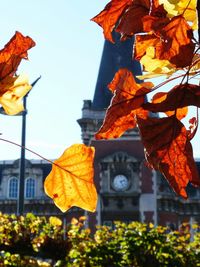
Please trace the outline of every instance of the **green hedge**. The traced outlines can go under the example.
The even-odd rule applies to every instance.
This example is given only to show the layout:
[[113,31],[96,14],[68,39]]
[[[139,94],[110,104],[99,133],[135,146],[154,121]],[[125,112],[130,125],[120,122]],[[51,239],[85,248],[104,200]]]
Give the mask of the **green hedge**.
[[134,222],[127,224],[120,222],[116,222],[113,230],[106,226],[98,226],[93,236],[88,229],[84,229],[84,218],[80,218],[79,220],[73,219],[71,224],[67,226],[65,238],[61,220],[55,217],[51,217],[47,219],[44,217],[37,217],[32,214],[27,214],[24,218],[23,216],[7,215],[0,214],[0,267],[6,266],[29,267],[39,266],[48,267],[52,266],[69,267],[110,267],[114,266],[121,267],[200,267],[200,238],[199,227],[195,224],[192,231],[195,232],[192,237],[187,227],[183,227],[182,231],[171,231],[168,228],[159,226],[155,227],[151,224],[147,225],[138,222]]

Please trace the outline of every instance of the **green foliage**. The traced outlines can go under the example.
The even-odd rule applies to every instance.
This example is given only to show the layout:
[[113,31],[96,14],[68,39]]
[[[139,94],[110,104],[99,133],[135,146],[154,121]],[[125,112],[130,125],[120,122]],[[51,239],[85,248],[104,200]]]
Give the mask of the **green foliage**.
[[38,217],[28,213],[26,216],[6,215],[0,214],[0,267],[6,266],[29,267],[41,266],[46,267],[120,267],[200,267],[200,234],[198,225],[194,225],[193,230],[194,234],[192,237],[187,225],[183,225],[181,231],[170,231],[170,229],[161,226],[155,227],[151,224],[147,225],[138,222],[134,222],[127,224],[120,222],[115,223],[114,229],[104,226],[98,226],[95,233],[91,234],[90,230],[84,227],[84,218],[80,218],[80,221],[74,219],[71,224],[67,226],[65,239],[64,237],[63,228],[61,220],[55,217],[51,217],[47,219],[44,217]]

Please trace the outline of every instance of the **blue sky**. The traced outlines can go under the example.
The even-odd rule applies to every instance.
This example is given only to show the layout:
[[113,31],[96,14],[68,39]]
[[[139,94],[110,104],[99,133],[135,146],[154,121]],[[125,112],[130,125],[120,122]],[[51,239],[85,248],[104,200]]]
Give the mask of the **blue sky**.
[[[74,1],[62,0],[42,0],[26,1],[22,0],[18,1],[2,1],[1,6],[0,26],[1,24],[0,37],[0,47],[2,48],[6,44],[16,31],[20,31],[24,35],[28,35],[36,42],[36,46],[29,51],[29,61],[24,60],[18,69],[18,74],[23,73],[27,73],[32,83],[39,75],[43,76],[30,93],[27,102],[28,110],[27,123],[26,146],[47,158],[53,159],[59,157],[65,149],[72,144],[81,142],[81,132],[76,120],[80,118],[82,105],[84,99],[92,99],[96,82],[103,45],[104,40],[102,30],[95,23],[90,21],[105,5],[108,1],[98,0],[78,0]],[[0,115],[0,131],[2,134],[2,138],[8,139],[21,144],[21,118]],[[0,141],[0,160],[18,158],[20,154],[19,148],[13,146]],[[36,158],[34,154],[26,153],[27,158]]]
[[[27,73],[32,83],[39,75],[43,76],[30,93],[27,102],[28,108],[27,123],[26,146],[45,157],[50,159],[54,159],[60,156],[66,148],[73,144],[82,142],[80,128],[76,121],[77,119],[81,118],[81,110],[84,99],[92,99],[96,83],[104,40],[101,28],[89,20],[102,10],[108,1],[100,0],[78,0],[74,1],[64,0],[37,0],[31,1],[19,0],[18,2],[11,0],[1,2],[0,31],[0,47],[2,48],[6,44],[16,31],[20,31],[24,35],[29,35],[36,42],[36,46],[29,51],[29,61],[23,61],[18,70],[18,74],[23,73]],[[8,139],[17,143],[21,144],[21,117],[15,117],[0,115],[0,133],[2,133],[2,138]],[[13,159],[19,158],[20,154],[20,149],[4,142],[0,141],[0,160]],[[199,145],[196,138],[194,142],[195,155],[200,157]],[[34,155],[26,152],[26,158],[39,158]]]

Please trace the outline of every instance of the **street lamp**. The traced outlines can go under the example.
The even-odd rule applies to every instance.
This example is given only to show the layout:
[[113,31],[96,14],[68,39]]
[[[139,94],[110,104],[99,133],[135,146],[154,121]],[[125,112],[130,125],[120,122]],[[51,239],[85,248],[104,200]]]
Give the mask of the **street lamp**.
[[[25,173],[25,150],[26,132],[26,124],[27,106],[27,98],[29,93],[28,93],[24,96],[23,100],[24,110],[21,115],[22,115],[22,123],[21,142],[21,153],[20,160],[19,183],[19,195],[17,205],[17,215],[23,215],[24,209],[24,191]],[[31,85],[32,87],[32,89],[41,77],[40,75]]]

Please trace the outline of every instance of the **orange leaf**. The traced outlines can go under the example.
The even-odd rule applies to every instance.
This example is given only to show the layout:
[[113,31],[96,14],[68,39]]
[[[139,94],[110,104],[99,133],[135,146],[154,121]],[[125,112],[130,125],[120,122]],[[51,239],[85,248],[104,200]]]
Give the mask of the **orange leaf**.
[[122,14],[123,14],[133,1],[134,0],[111,0],[105,7],[103,11],[101,11],[98,15],[91,19],[93,21],[100,25],[103,29],[104,31],[104,35],[106,39],[112,42],[114,42],[112,36],[112,32],[117,22]]
[[116,138],[121,136],[127,129],[134,128],[136,123],[135,120],[135,116],[138,112],[139,116],[146,117],[147,112],[140,108],[143,103],[145,99],[145,95],[149,92],[151,87],[153,87],[153,84],[149,82],[138,84],[136,83],[134,78],[132,72],[126,69],[120,69],[115,75],[113,80],[108,86],[110,90],[114,93],[114,95],[111,101],[111,104],[107,110],[105,118],[103,124],[100,129],[95,135],[96,139],[101,139]]
[[175,116],[163,118],[149,118],[145,120],[137,117],[137,121],[141,136],[145,149],[146,158],[151,167],[155,169],[160,171],[165,177],[175,192],[185,198],[187,198],[187,194],[185,189],[189,181],[196,186],[200,186],[200,181],[196,165],[193,156],[192,147],[188,137],[188,133],[184,126]]
[[156,52],[158,54],[158,58],[163,59],[168,59],[171,63],[176,65],[178,67],[185,67],[191,64],[193,56],[195,45],[192,41],[193,35],[191,28],[187,22],[186,21],[184,17],[180,16],[177,16],[173,18],[172,19],[165,27],[161,28],[161,36],[163,39],[162,43],[162,47],[157,47]]
[[121,17],[118,26],[116,27],[116,31],[121,33],[122,37],[123,40],[130,36],[134,35],[135,33],[139,33],[144,31],[143,27],[143,23],[142,18],[149,13],[150,5],[150,0],[134,0],[132,4],[128,7]]
[[160,28],[164,26],[168,23],[169,23],[169,18],[164,17],[164,18],[157,17],[148,15],[146,16],[142,19],[144,30],[144,31],[148,32],[152,31],[157,32]]
[[159,40],[156,35],[153,34],[139,35],[140,34],[136,35],[135,40],[134,52],[134,56],[136,60],[140,60],[146,53],[147,48],[153,46],[151,47],[155,47],[159,42]]
[[166,25],[168,22],[169,24],[169,18],[167,17],[167,13],[163,5],[159,5],[159,4],[158,0],[154,1],[153,0],[152,3],[151,9],[149,14],[143,17],[142,21],[143,23],[144,30],[147,32],[153,31],[155,33],[160,29]]
[[[188,111],[188,107],[182,107],[184,108],[179,108],[175,110],[165,111],[166,115],[169,116],[176,115],[176,117],[180,120],[182,119],[187,115]],[[168,94],[169,93],[164,92],[160,92],[156,94],[155,94],[152,99],[152,103],[163,103],[166,98],[167,98]]]
[[46,178],[44,185],[45,193],[54,200],[55,204],[59,207],[62,212],[65,212],[73,206],[77,206],[86,210],[93,212],[95,211],[97,202],[97,195],[95,187],[93,180],[94,171],[93,167],[94,151],[94,147],[88,147],[83,144],[75,144],[65,150],[63,154],[59,159],[55,160],[50,173]]
[[141,57],[145,55],[148,46],[153,46],[155,49],[155,58],[163,60],[169,60],[173,64],[177,66],[175,67],[181,68],[185,67],[191,64],[193,56],[195,45],[192,41],[193,35],[191,28],[183,16],[177,16],[172,18],[170,22],[163,27],[162,22],[159,26],[155,34],[145,35],[139,35],[136,37],[135,52],[135,59],[141,59]]
[[18,66],[23,58],[25,59],[29,58],[27,56],[27,50],[35,46],[35,42],[29,37],[28,36],[24,37],[20,32],[16,32],[14,36],[11,39],[0,52],[0,80],[4,79],[7,75],[13,75],[16,71]]
[[163,101],[161,97],[160,100],[163,102],[157,103],[144,103],[143,108],[153,112],[165,112],[177,110],[179,108],[181,108],[192,105],[195,106],[200,107],[200,87],[199,85],[189,84],[185,83],[187,84],[182,84],[178,85],[173,88],[167,93],[166,92],[166,97]]

